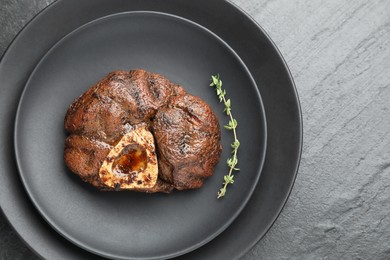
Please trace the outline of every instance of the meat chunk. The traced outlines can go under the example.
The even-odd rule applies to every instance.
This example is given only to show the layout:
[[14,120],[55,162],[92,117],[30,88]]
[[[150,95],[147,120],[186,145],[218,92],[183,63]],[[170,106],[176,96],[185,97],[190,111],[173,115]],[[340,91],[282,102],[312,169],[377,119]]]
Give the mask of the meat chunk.
[[[113,71],[75,100],[69,107],[65,117],[65,129],[70,135],[66,138],[64,154],[65,163],[71,171],[78,175],[85,181],[100,189],[107,190],[117,190],[128,189],[145,192],[164,192],[168,193],[173,189],[180,190],[198,188],[202,186],[205,179],[213,174],[213,167],[217,164],[221,152],[219,124],[215,115],[209,106],[201,99],[187,93],[180,85],[174,84],[161,75],[141,70]],[[157,151],[151,151],[147,154],[156,154],[158,163],[158,176],[153,187],[149,186],[142,187],[142,182],[137,177],[119,176],[106,165],[114,165],[108,160],[114,160],[113,155],[123,154],[123,152],[112,153],[119,143],[123,147],[129,147],[123,141],[125,136],[130,136],[142,126],[144,135],[153,136],[153,140],[148,141],[148,145]],[[123,180],[126,179],[127,185],[116,184],[112,180]],[[101,179],[103,175],[99,173],[103,163],[105,167],[104,180]],[[137,172],[119,174],[141,174],[145,169],[141,167]],[[137,180],[141,183],[128,183],[130,179]],[[116,161],[123,161],[123,158],[116,158]],[[135,140],[144,140],[140,138]]]
[[112,147],[106,143],[99,141],[90,139],[86,136],[82,136],[75,134],[73,134],[66,138],[65,144],[64,157],[65,162],[69,169],[80,176],[83,181],[89,182],[93,185],[97,187],[102,187],[102,184],[98,175],[97,172]]
[[201,187],[205,178],[212,175],[214,166],[218,160],[221,151],[219,125],[217,119],[212,112],[210,107],[203,101],[199,98],[186,93],[185,95],[172,99],[169,106],[161,108],[157,113],[153,122],[153,130],[158,146],[159,163],[161,171],[160,177],[165,181],[173,184],[176,189],[189,189]]
[[112,72],[74,101],[70,106],[65,117],[65,128],[70,134],[75,133],[106,142],[112,144],[128,130],[128,125],[134,126],[144,122],[148,122],[160,107],[166,105],[170,98],[175,95],[177,87],[174,87],[167,79],[160,75],[148,72],[144,70],[135,70],[130,72],[124,71],[116,71]]

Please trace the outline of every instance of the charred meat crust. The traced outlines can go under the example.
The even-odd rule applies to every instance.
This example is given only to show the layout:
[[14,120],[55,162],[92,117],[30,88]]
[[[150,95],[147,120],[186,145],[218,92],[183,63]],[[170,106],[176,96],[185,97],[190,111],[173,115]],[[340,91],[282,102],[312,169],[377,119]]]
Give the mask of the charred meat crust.
[[110,190],[102,184],[99,178],[99,168],[109,152],[126,132],[130,131],[139,124],[145,124],[154,136],[159,167],[158,180],[153,188],[137,190],[143,192],[163,192],[168,193],[175,189],[181,190],[198,188],[202,186],[205,179],[213,174],[213,167],[217,164],[221,152],[219,123],[215,115],[209,106],[199,98],[187,93],[180,85],[174,84],[161,75],[139,69],[130,71],[113,71],[75,100],[69,107],[64,120],[65,129],[70,135],[65,139],[64,159],[68,168],[83,180],[102,190]]

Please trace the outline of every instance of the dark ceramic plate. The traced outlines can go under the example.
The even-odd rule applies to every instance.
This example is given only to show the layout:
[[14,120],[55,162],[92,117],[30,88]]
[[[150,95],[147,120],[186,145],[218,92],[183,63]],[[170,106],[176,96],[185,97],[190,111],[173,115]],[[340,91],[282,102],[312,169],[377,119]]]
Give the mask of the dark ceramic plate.
[[[191,251],[206,243],[223,231],[238,215],[245,206],[259,179],[265,156],[266,135],[265,116],[259,93],[254,81],[244,64],[229,46],[208,30],[194,23],[176,16],[153,12],[130,12],[104,17],[81,27],[64,38],[45,55],[33,72],[23,92],[16,118],[15,133],[15,151],[20,174],[28,194],[39,211],[54,229],[79,246],[99,255],[119,259],[165,259]],[[229,169],[225,163],[231,152],[232,133],[226,130],[222,132],[221,142],[224,147],[220,162],[215,169],[214,174],[200,190],[175,192],[170,195],[126,192],[101,192],[82,182],[66,169],[63,159],[63,146],[66,135],[63,129],[64,115],[70,103],[98,80],[113,70],[128,70],[136,68],[143,68],[163,75],[185,87],[188,92],[204,99],[217,114],[221,125],[226,124],[227,118],[213,88],[209,86],[211,74],[219,73],[225,82],[224,86],[233,103],[234,114],[240,125],[238,136],[242,149],[238,157],[242,174],[236,174],[236,184],[230,188],[225,199],[217,200],[216,196],[225,175]]]
[[[174,14],[199,24],[217,35],[237,53],[249,70],[256,82],[263,99],[267,120],[267,155],[259,183],[247,205],[233,223],[221,234],[203,246],[180,257],[184,259],[237,259],[250,249],[269,229],[281,211],[291,190],[298,168],[301,150],[302,138],[301,114],[297,94],[291,76],[283,59],[273,43],[260,27],[241,11],[227,1],[189,0],[168,0],[164,1],[154,0],[93,0],[89,1],[69,0],[60,0],[46,9],[31,22],[25,28],[12,43],[3,57],[0,66],[1,91],[0,102],[1,131],[0,168],[1,174],[0,203],[2,211],[27,245],[39,255],[48,259],[94,259],[98,257],[74,245],[53,230],[35,209],[24,189],[17,172],[13,150],[13,125],[18,101],[28,78],[39,61],[55,43],[69,33],[89,22],[105,16],[121,12],[145,10]],[[188,192],[178,196],[193,196],[192,192]],[[68,180],[81,186],[77,179]],[[206,185],[213,185],[211,179]],[[62,125],[57,121],[58,130]],[[33,115],[40,117],[44,115]]]

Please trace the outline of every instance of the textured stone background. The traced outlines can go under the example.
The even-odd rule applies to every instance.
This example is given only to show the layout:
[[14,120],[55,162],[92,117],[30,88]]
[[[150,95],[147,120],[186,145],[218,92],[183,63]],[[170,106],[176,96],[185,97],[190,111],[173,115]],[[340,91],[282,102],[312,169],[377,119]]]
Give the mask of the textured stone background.
[[[251,15],[269,34],[284,55],[294,77],[301,100],[304,122],[304,146],[300,170],[290,198],[282,213],[270,231],[243,259],[247,260],[258,259],[390,259],[390,0],[325,1],[319,0],[232,0]],[[25,23],[53,0],[0,0],[0,55],[4,52],[8,44]],[[33,259],[34,255],[20,240],[0,214],[0,259]]]

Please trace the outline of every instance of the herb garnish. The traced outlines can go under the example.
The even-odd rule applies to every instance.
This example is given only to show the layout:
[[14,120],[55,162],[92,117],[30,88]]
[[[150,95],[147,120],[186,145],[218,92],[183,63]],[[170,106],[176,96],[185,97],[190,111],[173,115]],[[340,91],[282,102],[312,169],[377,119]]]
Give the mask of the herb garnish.
[[226,100],[226,90],[222,89],[222,81],[219,75],[215,75],[211,77],[211,82],[210,86],[214,86],[216,90],[218,96],[221,103],[223,102],[225,107],[224,111],[230,118],[228,124],[224,126],[227,129],[233,131],[234,141],[231,145],[232,149],[232,157],[227,160],[227,164],[229,167],[229,173],[226,175],[224,177],[223,187],[219,191],[217,195],[218,199],[225,196],[226,192],[227,186],[234,183],[234,175],[232,174],[233,170],[239,170],[236,166],[238,162],[237,154],[240,143],[237,137],[236,129],[238,125],[237,121],[233,117],[231,110],[231,100],[229,99]]

